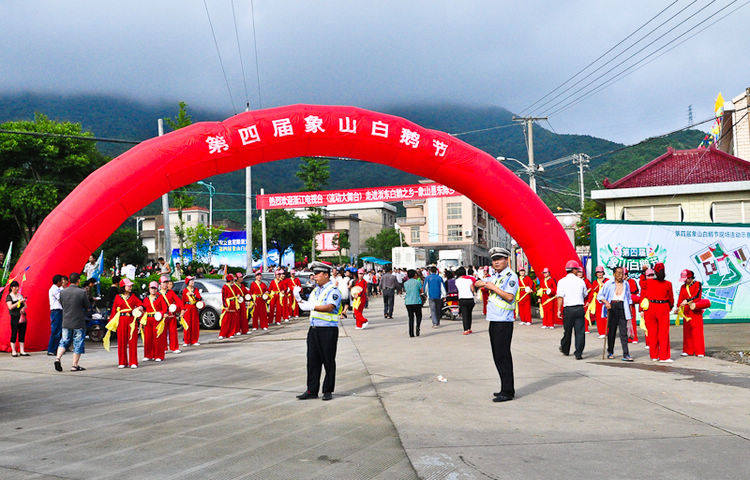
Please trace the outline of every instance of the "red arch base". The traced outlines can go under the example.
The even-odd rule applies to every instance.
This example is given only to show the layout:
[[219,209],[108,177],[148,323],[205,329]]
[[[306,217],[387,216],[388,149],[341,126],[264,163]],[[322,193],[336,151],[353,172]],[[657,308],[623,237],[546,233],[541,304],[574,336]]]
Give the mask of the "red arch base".
[[[437,181],[466,195],[496,218],[524,250],[534,268],[549,267],[555,275],[562,276],[565,262],[577,256],[574,249],[558,221],[530,188],[491,156],[445,133],[426,129],[401,118],[352,107],[294,105],[239,114],[223,122],[195,124],[172,133],[143,142],[91,174],[45,219],[14,268],[11,277],[20,278],[26,270],[23,292],[28,298],[28,318],[27,349],[36,350],[46,349],[49,332],[49,308],[47,294],[53,274],[79,271],[86,260],[128,217],[169,191],[207,177],[270,161],[305,156],[327,156],[353,158],[386,165]],[[0,325],[0,349],[8,351],[10,331],[7,310],[3,309]]]

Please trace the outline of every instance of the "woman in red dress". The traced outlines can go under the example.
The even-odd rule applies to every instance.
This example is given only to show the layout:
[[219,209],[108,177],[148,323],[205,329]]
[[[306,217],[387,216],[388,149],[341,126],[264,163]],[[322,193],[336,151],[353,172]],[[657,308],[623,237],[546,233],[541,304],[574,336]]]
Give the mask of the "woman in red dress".
[[[356,324],[356,329],[362,329],[366,328],[368,324],[368,320],[364,317],[363,312],[367,302],[367,283],[364,279],[365,270],[361,267],[358,271],[358,278],[354,288],[351,290],[352,300],[352,308],[354,313]],[[358,291],[354,291],[356,287],[359,287]]]
[[193,345],[198,346],[199,344],[200,326],[199,311],[203,306],[202,298],[199,291],[195,289],[195,283],[194,278],[189,276],[185,280],[185,287],[182,292],[182,299],[184,308],[183,317],[189,327],[183,330],[183,346]]
[[[139,329],[137,317],[141,316],[143,312],[142,302],[132,292],[133,283],[128,278],[124,278],[119,282],[120,292],[114,299],[111,311],[110,322],[107,326],[109,328],[116,328],[117,333],[118,355],[118,368],[124,368],[128,366],[131,368],[138,368],[137,348],[138,344],[138,329]],[[105,345],[108,346],[109,341],[107,336]]]
[[678,299],[678,305],[682,312],[684,318],[683,329],[683,349],[682,356],[695,355],[699,357],[705,357],[705,347],[703,323],[703,310],[696,307],[695,303],[702,299],[702,286],[700,282],[695,281],[694,272],[686,269],[681,272],[680,281],[684,283],[681,287]]

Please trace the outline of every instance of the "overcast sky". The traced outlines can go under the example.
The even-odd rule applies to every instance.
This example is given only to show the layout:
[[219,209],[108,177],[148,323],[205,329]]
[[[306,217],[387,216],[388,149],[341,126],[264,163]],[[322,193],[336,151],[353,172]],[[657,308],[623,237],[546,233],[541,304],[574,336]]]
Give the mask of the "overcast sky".
[[[249,101],[253,109],[295,103],[346,104],[376,109],[399,103],[444,102],[502,106],[518,114],[637,29],[675,0],[487,1],[315,1],[253,0],[257,47],[257,71],[249,0],[234,0],[242,61],[239,54],[230,0],[206,0],[234,102],[232,106],[202,0],[139,0],[117,1],[2,0],[0,10],[0,92],[101,93],[124,95],[143,102],[181,100],[231,115]],[[695,121],[712,116],[714,99],[720,90],[728,100],[750,87],[749,34],[750,5],[747,0],[679,0],[594,67],[601,64],[674,15],[678,15],[637,45],[541,109],[532,112],[536,115],[552,114],[549,121],[557,133],[581,133],[630,143],[688,125],[688,105],[692,105]],[[596,86],[686,30],[682,44],[628,76],[566,110],[554,113],[553,105],[647,45],[645,50],[590,86]],[[741,8],[692,38],[693,34],[736,8]]]

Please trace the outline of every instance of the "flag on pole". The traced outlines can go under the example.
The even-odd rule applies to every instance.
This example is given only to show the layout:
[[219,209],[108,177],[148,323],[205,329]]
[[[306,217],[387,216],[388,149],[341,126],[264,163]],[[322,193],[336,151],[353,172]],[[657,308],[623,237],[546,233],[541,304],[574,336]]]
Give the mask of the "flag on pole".
[[95,264],[94,269],[92,273],[91,278],[95,279],[99,281],[101,276],[103,273],[103,250],[102,250]]

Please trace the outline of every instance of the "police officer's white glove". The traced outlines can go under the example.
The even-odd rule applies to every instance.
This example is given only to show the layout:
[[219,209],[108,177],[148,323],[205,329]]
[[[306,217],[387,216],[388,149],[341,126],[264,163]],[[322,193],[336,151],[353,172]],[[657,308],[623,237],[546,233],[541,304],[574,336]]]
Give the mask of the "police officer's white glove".
[[525,287],[525,292],[527,293],[531,293],[532,291],[530,287]]
[[302,300],[298,300],[298,305],[301,311],[308,311],[312,310],[313,306],[309,301]]
[[300,295],[302,288],[301,286],[295,286],[293,289],[293,295],[296,300],[298,303],[303,302]]

